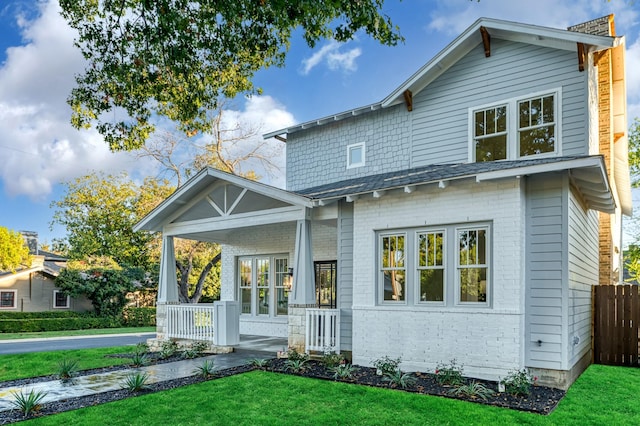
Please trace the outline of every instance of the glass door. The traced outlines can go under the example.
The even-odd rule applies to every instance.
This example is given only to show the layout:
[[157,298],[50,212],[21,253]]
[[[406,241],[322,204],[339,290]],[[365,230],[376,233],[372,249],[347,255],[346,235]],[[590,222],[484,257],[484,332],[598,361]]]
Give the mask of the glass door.
[[336,309],[336,303],[337,299],[336,294],[336,283],[337,261],[333,260],[334,261],[320,261],[314,262],[315,270],[316,296],[317,304],[319,308]]

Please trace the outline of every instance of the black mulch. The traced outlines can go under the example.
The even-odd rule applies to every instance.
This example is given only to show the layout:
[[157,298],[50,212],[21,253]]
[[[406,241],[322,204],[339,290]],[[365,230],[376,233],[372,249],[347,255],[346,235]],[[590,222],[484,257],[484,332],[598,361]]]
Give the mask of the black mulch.
[[[431,373],[414,373],[416,384],[405,389],[397,388],[377,374],[375,369],[367,367],[359,367],[351,379],[338,381],[369,386],[395,389],[401,391],[440,396],[464,400],[472,402],[549,415],[566,393],[562,390],[541,386],[534,386],[530,395],[526,397],[519,397],[497,392],[497,382],[472,379],[495,391],[495,395],[485,401],[479,398],[449,395],[451,388],[439,385]],[[194,376],[151,384],[145,391],[135,392],[127,390],[118,390],[42,404],[38,411],[32,414],[28,418],[45,416],[147,394],[216,379],[255,370],[252,366],[247,365],[218,371],[210,379]],[[312,360],[306,363],[303,370],[296,373],[286,368],[285,359],[272,359],[264,370],[285,374],[291,374],[325,380],[335,380],[332,373],[321,362]],[[18,409],[0,411],[0,425],[18,422],[26,419]],[[54,380],[56,376],[43,376],[34,378],[0,382],[0,388]],[[131,366],[123,365],[81,371],[77,375],[87,375],[127,368]],[[158,363],[178,360],[177,359],[154,360]]]

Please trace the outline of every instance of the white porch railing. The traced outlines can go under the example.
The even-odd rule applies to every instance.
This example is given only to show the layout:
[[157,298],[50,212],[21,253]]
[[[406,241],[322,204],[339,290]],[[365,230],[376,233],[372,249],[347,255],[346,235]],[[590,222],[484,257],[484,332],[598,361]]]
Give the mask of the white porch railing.
[[172,338],[209,341],[213,342],[214,338],[214,305],[194,304],[182,304],[180,305],[167,305],[167,330],[166,334],[168,338]]
[[305,343],[306,351],[332,351],[338,353],[340,352],[340,311],[337,309],[324,309],[308,308],[306,311],[306,324]]

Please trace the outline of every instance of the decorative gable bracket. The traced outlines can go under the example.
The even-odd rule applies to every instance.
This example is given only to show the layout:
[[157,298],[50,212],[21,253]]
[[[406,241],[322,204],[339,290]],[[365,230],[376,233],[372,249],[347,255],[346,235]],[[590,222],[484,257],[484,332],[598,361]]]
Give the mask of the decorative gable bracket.
[[486,57],[490,57],[491,53],[490,46],[490,40],[491,38],[489,33],[487,29],[483,26],[480,26],[480,31],[484,48],[485,56]]

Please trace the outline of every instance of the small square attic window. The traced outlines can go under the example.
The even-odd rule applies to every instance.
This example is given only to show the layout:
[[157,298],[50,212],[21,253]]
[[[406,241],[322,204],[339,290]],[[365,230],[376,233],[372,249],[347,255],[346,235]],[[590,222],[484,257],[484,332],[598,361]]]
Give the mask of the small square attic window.
[[347,169],[352,168],[364,166],[365,162],[365,143],[356,143],[358,144],[347,145]]

